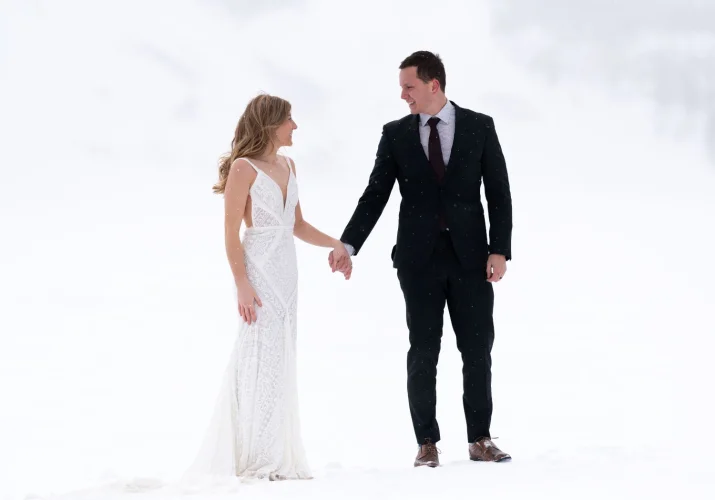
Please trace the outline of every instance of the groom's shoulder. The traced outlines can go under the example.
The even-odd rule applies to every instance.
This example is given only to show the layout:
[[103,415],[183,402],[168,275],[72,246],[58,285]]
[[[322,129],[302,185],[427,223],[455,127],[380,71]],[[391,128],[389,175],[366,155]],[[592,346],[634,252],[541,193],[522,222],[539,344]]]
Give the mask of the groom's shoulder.
[[386,134],[394,139],[401,137],[412,128],[418,118],[411,114],[395,120],[389,121],[382,126],[382,133]]
[[494,120],[490,115],[467,108],[454,106],[459,110],[460,113],[472,120],[484,123],[487,123]]
[[399,129],[397,128],[408,126],[414,118],[414,115],[409,114],[399,119],[390,121],[384,124],[383,128],[388,129]]
[[459,114],[461,115],[464,120],[465,125],[475,133],[484,133],[490,129],[494,128],[494,120],[491,115],[466,108],[460,108]]

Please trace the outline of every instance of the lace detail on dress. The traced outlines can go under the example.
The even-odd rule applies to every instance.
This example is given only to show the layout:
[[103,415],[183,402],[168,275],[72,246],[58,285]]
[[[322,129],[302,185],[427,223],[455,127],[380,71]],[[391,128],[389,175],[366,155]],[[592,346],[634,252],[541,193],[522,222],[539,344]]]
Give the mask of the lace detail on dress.
[[247,276],[263,305],[256,310],[257,321],[249,326],[242,320],[236,343],[227,369],[223,389],[201,452],[190,472],[255,477],[268,477],[274,479],[311,477],[301,438],[297,396],[296,369],[297,265],[295,245],[292,229],[295,223],[295,209],[298,202],[297,184],[292,169],[289,177],[285,205],[280,188],[269,176],[252,165],[258,172],[250,191],[253,213],[253,227],[246,229],[243,238]]
[[282,194],[276,191],[277,186],[270,185],[273,180],[264,173],[259,171],[250,191],[252,203],[252,211],[253,227],[263,227],[278,226],[282,224],[282,220],[281,215],[283,211]]

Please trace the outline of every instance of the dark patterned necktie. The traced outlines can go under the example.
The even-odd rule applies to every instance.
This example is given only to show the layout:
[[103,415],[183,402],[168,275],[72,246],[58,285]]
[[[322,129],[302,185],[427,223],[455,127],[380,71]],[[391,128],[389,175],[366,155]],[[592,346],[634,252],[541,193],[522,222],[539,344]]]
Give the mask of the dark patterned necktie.
[[[431,117],[427,122],[431,129],[428,142],[428,151],[429,161],[437,177],[439,183],[441,183],[443,179],[445,171],[445,165],[439,135],[437,129],[437,125],[440,120],[438,117]],[[439,216],[440,230],[447,230],[443,209],[441,209]]]
[[428,144],[428,151],[429,161],[436,174],[439,181],[441,182],[444,176],[445,170],[444,160],[439,135],[437,129],[437,125],[440,120],[438,117],[431,117],[427,122],[431,129],[430,132]]

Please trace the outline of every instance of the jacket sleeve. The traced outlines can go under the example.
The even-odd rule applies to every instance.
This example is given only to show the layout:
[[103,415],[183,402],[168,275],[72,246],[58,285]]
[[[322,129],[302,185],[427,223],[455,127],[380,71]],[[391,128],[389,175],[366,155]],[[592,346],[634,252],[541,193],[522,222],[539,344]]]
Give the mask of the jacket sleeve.
[[358,253],[380,217],[389,199],[397,177],[397,166],[393,156],[386,126],[384,126],[377,150],[374,166],[370,175],[368,184],[358,202],[357,206],[340,239],[344,243],[354,248],[354,256]]
[[507,260],[511,260],[512,212],[512,203],[505,159],[497,135],[493,119],[487,116],[485,126],[485,143],[482,158],[482,173],[488,209],[490,227],[489,232],[489,254],[500,254],[505,256]]

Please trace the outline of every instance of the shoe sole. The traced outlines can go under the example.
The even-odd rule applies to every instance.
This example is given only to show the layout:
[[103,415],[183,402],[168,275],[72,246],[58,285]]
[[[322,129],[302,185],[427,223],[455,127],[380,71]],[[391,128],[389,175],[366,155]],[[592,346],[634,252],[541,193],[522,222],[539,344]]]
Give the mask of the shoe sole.
[[419,463],[415,463],[414,466],[415,467],[427,466],[433,468],[438,467],[439,465],[439,463],[435,462],[423,462]]
[[470,457],[471,462],[472,461],[487,462],[496,462],[494,463],[506,462],[511,461],[511,457],[509,456],[505,457],[504,457],[498,460],[488,461],[483,460],[479,458],[474,458]]

